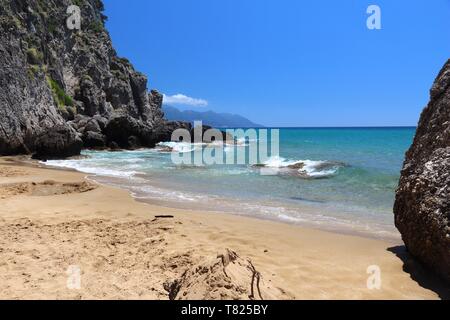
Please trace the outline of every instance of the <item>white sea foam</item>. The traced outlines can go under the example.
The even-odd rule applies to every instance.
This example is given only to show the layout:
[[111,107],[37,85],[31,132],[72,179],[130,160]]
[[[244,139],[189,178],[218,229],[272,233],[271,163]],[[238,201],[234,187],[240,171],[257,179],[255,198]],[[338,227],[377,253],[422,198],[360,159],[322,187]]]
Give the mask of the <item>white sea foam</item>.
[[[170,185],[154,185],[148,175],[138,170],[147,171],[147,160],[133,156],[129,159],[118,153],[104,155],[100,153],[91,158],[76,160],[54,161],[47,161],[46,165],[58,167],[75,169],[79,171],[98,176],[95,180],[125,188],[131,192],[134,197],[144,200],[159,201],[169,206],[173,204],[177,207],[214,209],[220,211],[295,224],[311,225],[326,229],[347,230],[371,234],[376,233],[381,237],[389,238],[389,227],[379,223],[378,219],[370,219],[370,222],[356,219],[352,213],[347,214],[335,213],[332,209],[326,210],[327,214],[322,214],[313,206],[310,213],[306,203],[300,208],[278,200],[262,201],[236,197],[231,201],[226,196],[201,193],[192,188],[187,188],[181,185],[175,188]],[[328,161],[290,160],[279,157],[274,157],[265,162],[264,166],[271,168],[294,172],[298,171],[299,175],[315,178],[333,175],[345,164]],[[213,170],[207,174],[215,175],[238,175],[255,172],[252,168],[245,166],[241,167],[223,168],[219,171]],[[176,146],[180,143],[165,143],[166,146]],[[140,166],[145,162],[145,168]],[[101,180],[101,176],[108,177]],[[188,143],[184,145],[192,145]]]
[[82,161],[84,160],[50,160],[52,161],[41,162],[46,165],[56,167],[73,169],[82,172],[102,176],[117,177],[126,178],[130,178],[138,174],[142,174],[142,172],[131,170],[122,170],[110,168],[106,168],[105,166],[97,166]]
[[202,148],[205,144],[201,143],[178,142],[162,142],[157,145],[157,148],[167,149],[167,147],[170,151],[174,151],[180,153],[189,153],[194,151],[198,149],[198,148]]
[[271,158],[262,164],[265,168],[284,169],[288,169],[297,170],[298,174],[304,175],[311,178],[318,178],[329,177],[335,175],[338,171],[344,164],[336,162],[324,161],[302,160],[288,160],[282,157],[277,156]]
[[195,194],[187,192],[175,190],[171,190],[150,185],[142,185],[136,186],[129,187],[134,197],[140,199],[152,199],[159,200],[163,199],[166,201],[171,201],[182,202],[186,201],[191,202],[197,202],[208,199],[208,197],[200,194]]
[[282,168],[299,163],[301,161],[288,161],[284,158],[277,156],[276,157],[272,157],[264,163],[265,168],[266,167],[273,168]]
[[249,147],[245,140],[238,139],[235,143],[228,143],[224,141],[216,141],[209,143],[201,143],[179,142],[164,142],[158,143],[156,147],[156,151],[168,152],[189,153],[200,149],[204,147],[223,147],[225,152],[231,152],[234,148],[238,148]]

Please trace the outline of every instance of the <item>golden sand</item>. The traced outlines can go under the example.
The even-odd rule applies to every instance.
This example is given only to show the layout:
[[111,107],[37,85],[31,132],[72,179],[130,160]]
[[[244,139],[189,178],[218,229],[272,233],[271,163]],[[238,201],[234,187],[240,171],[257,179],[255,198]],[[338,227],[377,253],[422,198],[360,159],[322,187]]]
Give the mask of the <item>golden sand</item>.
[[[93,183],[77,172],[41,168],[35,165],[18,163],[16,158],[1,158],[0,163],[0,299],[169,299],[169,294],[176,299],[437,299],[443,291],[424,275],[412,278],[404,269],[405,265],[414,268],[412,260],[406,261],[402,244],[333,233],[215,212],[199,212],[161,207],[135,201],[126,191]],[[369,266],[380,268],[380,289],[367,288]]]

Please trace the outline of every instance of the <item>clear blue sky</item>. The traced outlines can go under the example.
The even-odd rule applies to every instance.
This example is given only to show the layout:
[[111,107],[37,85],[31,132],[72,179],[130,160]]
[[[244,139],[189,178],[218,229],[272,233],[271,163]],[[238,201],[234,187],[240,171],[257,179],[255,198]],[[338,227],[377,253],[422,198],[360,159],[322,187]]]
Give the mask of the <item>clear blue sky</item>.
[[[149,76],[149,88],[155,88],[169,96],[181,94],[203,101],[190,109],[238,113],[258,123],[270,126],[375,126],[416,125],[421,111],[428,101],[430,87],[439,70],[450,55],[450,0],[375,0],[371,1],[357,0],[329,1],[269,0],[104,0],[108,19],[107,26],[119,55],[127,57],[138,70]],[[366,8],[374,3],[381,8],[382,30],[368,30]]]

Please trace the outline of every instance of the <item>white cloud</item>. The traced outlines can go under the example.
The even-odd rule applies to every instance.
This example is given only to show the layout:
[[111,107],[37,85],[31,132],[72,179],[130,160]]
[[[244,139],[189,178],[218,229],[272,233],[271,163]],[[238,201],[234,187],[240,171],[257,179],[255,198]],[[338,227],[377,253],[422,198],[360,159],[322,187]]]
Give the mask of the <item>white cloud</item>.
[[165,104],[180,105],[193,106],[200,107],[204,107],[208,106],[208,101],[204,100],[205,99],[200,99],[189,97],[183,94],[177,94],[170,96],[168,96],[164,94],[163,96],[163,100]]

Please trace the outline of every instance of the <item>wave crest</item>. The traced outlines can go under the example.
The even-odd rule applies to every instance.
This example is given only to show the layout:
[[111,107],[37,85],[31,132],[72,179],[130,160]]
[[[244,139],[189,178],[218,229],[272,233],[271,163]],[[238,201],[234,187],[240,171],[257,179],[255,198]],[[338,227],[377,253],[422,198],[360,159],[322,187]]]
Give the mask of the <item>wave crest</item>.
[[294,173],[299,176],[307,178],[326,178],[331,177],[337,174],[340,169],[346,166],[346,164],[341,162],[333,161],[324,161],[302,160],[288,160],[284,158],[278,156],[271,158],[262,164],[257,166],[259,167],[276,169],[281,173],[285,172],[290,174]]

